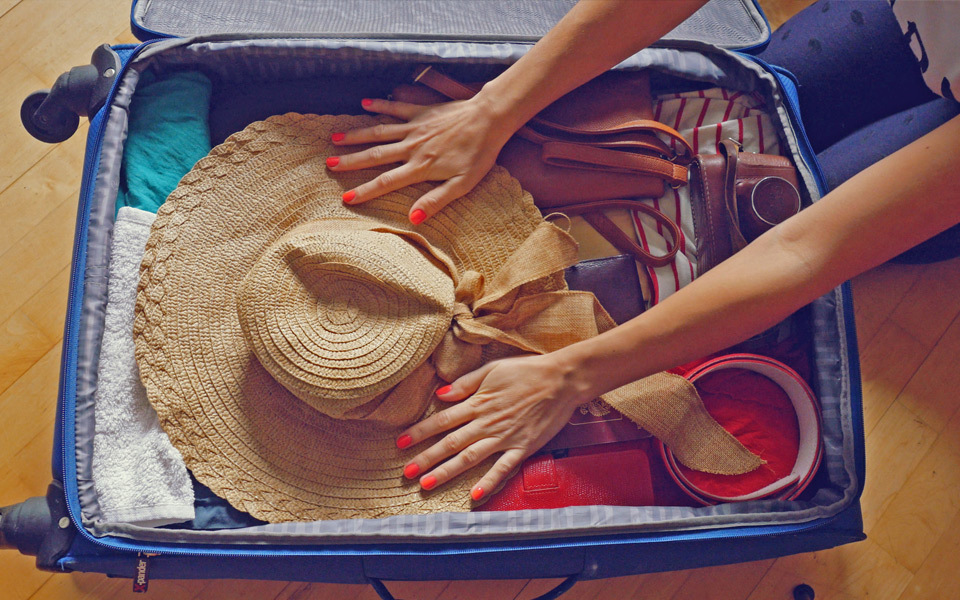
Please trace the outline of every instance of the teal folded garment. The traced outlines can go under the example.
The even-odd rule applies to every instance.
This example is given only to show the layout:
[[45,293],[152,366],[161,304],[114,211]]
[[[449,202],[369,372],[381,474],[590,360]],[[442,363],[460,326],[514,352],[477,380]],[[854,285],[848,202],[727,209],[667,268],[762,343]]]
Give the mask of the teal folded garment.
[[210,152],[209,111],[212,82],[200,72],[173,72],[158,79],[151,71],[143,73],[131,103],[127,139],[125,145],[116,207],[129,206],[155,213],[185,174],[202,158]]

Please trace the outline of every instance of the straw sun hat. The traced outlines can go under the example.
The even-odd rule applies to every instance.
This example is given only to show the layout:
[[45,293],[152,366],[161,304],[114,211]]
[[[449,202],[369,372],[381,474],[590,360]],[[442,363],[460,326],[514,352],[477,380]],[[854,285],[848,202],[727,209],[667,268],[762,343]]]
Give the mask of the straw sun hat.
[[216,147],[187,174],[157,214],[141,267],[134,326],[136,356],[142,381],[164,429],[197,479],[237,508],[267,522],[384,516],[471,509],[470,488],[493,463],[492,458],[431,492],[401,475],[413,452],[399,450],[394,442],[401,431],[440,408],[435,389],[491,359],[521,352],[547,352],[596,334],[613,324],[591,294],[567,291],[562,270],[576,261],[576,244],[565,232],[542,220],[530,196],[501,168],[495,167],[474,190],[416,228],[407,219],[410,204],[432,186],[417,184],[357,206],[344,206],[340,196],[383,170],[331,173],[324,167],[327,156],[355,150],[332,147],[331,133],[383,122],[383,118],[288,114],[254,123]]
[[[444,382],[435,374],[438,361],[449,379],[479,366],[484,359],[537,348],[518,348],[509,338],[525,341],[524,333],[460,313],[456,337],[450,330],[456,315],[485,300],[495,309],[498,284],[507,286],[501,305],[521,296],[553,305],[574,301],[592,318],[592,305],[570,291],[550,299],[550,293],[564,288],[562,267],[575,260],[576,246],[561,230],[543,222],[531,199],[503,169],[496,168],[472,192],[420,226],[413,227],[406,218],[412,201],[430,188],[429,183],[413,186],[355,207],[344,206],[340,195],[376,175],[376,170],[330,173],[325,166],[327,156],[345,151],[330,144],[331,133],[376,123],[376,118],[287,114],[255,123],[217,147],[186,176],[159,211],[142,263],[134,332],[140,375],[164,428],[197,478],[238,508],[266,521],[367,517],[471,508],[469,489],[491,462],[430,493],[400,475],[412,455],[395,447],[399,432],[439,407],[432,392]],[[441,346],[446,359],[425,360]]]

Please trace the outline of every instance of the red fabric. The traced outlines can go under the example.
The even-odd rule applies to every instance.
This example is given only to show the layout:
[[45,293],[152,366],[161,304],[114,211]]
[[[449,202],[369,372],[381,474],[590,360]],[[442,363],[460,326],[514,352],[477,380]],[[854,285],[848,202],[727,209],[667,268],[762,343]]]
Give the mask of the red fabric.
[[725,369],[702,376],[695,384],[709,413],[745,446],[767,462],[755,471],[741,475],[717,475],[700,472],[679,465],[680,470],[691,483],[705,492],[719,496],[729,497],[752,493],[790,474],[795,463],[799,450],[799,427],[795,410],[786,392],[777,384],[763,375],[742,369]]
[[539,454],[527,460],[519,473],[507,482],[502,490],[476,510],[491,511],[555,508],[567,506],[598,505],[645,506],[660,504],[655,498],[651,474],[650,454],[652,446],[647,439],[637,442],[606,444],[600,447],[573,449],[564,457],[555,459],[552,453]]

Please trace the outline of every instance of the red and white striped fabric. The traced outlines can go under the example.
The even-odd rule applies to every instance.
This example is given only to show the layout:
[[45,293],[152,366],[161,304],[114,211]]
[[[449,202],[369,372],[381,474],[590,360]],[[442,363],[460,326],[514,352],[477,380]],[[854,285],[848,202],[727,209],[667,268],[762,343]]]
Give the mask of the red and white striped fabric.
[[[763,111],[763,102],[757,95],[713,88],[706,90],[661,96],[655,100],[655,119],[678,130],[698,153],[718,153],[720,141],[727,138],[737,140],[747,152],[779,154],[778,137],[770,119]],[[652,281],[651,304],[656,304],[692,281],[697,274],[693,225],[691,213],[688,186],[677,189],[668,189],[662,197],[643,201],[679,224],[683,235],[681,250],[672,264],[658,268],[648,268]],[[661,226],[647,215],[633,211],[633,222],[639,242],[648,251],[658,256],[669,251],[671,241],[665,236]]]

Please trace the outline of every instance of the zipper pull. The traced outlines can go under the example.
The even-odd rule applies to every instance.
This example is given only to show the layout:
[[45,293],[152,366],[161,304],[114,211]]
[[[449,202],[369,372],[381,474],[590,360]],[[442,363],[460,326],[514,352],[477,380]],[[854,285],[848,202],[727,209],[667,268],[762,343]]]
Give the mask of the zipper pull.
[[156,553],[139,552],[137,556],[137,565],[133,580],[133,593],[143,593],[147,592],[149,579],[149,558],[159,554]]

